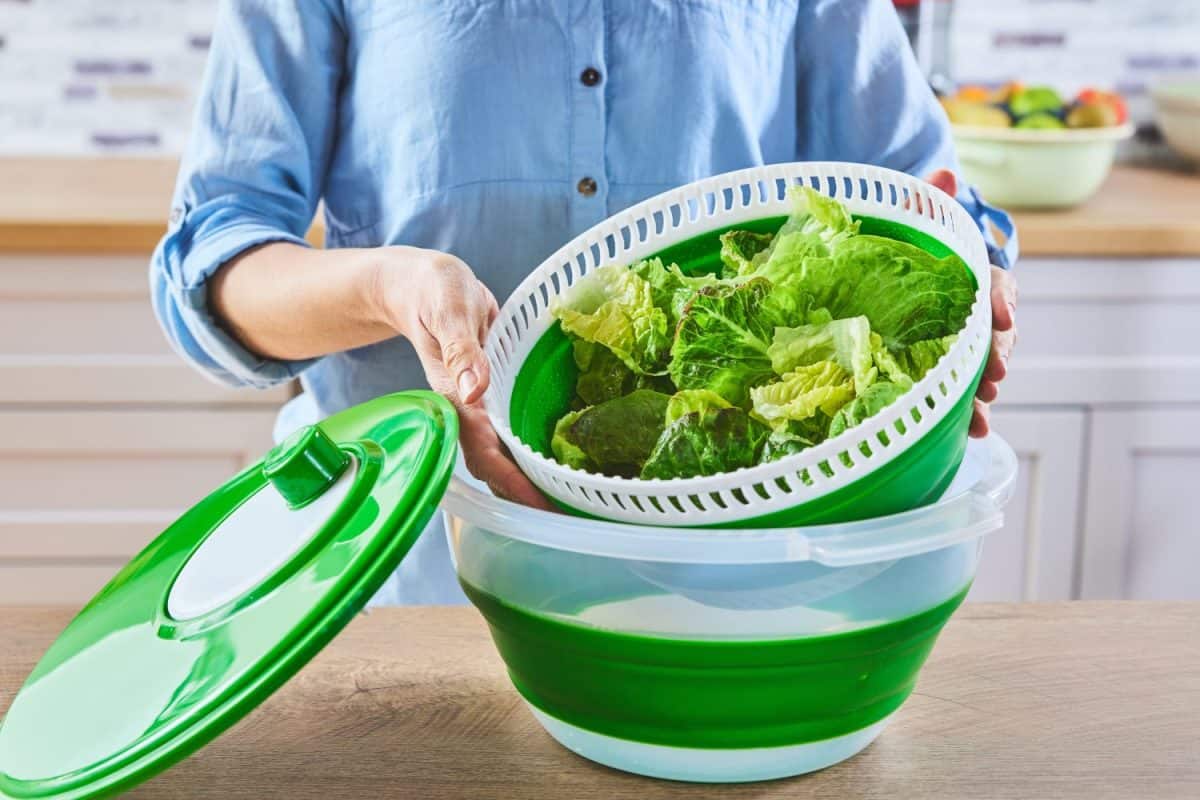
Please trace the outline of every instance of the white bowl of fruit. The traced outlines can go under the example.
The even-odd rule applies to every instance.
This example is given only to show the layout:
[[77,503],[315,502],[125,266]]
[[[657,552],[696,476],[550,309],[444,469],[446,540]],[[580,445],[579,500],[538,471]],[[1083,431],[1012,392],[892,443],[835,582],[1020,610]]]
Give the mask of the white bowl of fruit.
[[940,100],[950,120],[964,176],[990,201],[1004,206],[1031,208],[1061,208],[1081,204],[1099,189],[1111,169],[1118,143],[1134,133],[1123,99],[1117,94],[1088,88],[1068,102],[1050,87],[1009,84],[996,90],[969,85]]

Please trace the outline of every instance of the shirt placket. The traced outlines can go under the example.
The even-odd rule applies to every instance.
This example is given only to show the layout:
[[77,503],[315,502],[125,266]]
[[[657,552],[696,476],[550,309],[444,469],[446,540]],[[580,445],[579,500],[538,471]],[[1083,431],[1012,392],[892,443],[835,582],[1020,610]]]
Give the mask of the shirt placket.
[[605,166],[605,86],[607,79],[605,56],[605,12],[603,0],[569,0],[571,48],[570,70],[571,92],[570,223],[573,234],[578,234],[606,218],[609,186]]

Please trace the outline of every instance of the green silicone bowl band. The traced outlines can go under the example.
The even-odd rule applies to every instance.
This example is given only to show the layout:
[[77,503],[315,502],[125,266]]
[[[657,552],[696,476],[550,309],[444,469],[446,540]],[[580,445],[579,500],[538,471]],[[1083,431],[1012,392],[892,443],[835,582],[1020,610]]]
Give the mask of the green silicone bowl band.
[[671,639],[618,633],[548,618],[516,607],[465,582],[462,588],[486,619],[515,687],[529,703],[552,717],[590,731],[634,742],[694,748],[729,749],[784,746],[812,742],[857,731],[887,717],[905,701],[942,627],[961,602],[970,586],[933,608],[904,619],[843,634],[765,641],[722,641]]

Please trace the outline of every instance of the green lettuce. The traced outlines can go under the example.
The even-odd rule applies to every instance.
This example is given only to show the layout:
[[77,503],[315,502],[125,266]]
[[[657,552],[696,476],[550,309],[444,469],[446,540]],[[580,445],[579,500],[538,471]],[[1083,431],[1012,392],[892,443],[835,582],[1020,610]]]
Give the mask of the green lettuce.
[[821,361],[833,361],[853,376],[855,393],[860,394],[874,382],[878,371],[873,360],[870,325],[865,315],[810,324],[791,328],[776,328],[771,345],[768,349],[774,371],[781,375]]
[[921,340],[895,352],[887,350],[882,344],[882,340],[877,337],[878,345],[873,348],[872,358],[880,373],[889,380],[906,388],[918,381],[948,352],[957,338],[957,334],[935,339]]
[[565,332],[577,338],[602,345],[610,350],[636,374],[664,374],[670,347],[668,317],[664,310],[655,306],[651,284],[631,271],[615,267],[606,267],[591,272],[573,287],[563,302],[555,304],[551,310]]
[[767,428],[749,416],[744,410],[734,407],[710,407],[683,414],[664,430],[641,471],[642,479],[698,477],[748,467],[759,463],[763,445],[770,433]]
[[894,402],[907,391],[907,387],[886,381],[881,381],[874,384],[863,393],[839,409],[830,422],[829,436],[836,436],[876,414]]
[[564,416],[556,425],[550,448],[558,461],[580,469],[616,476],[635,477],[650,454],[664,429],[669,395],[640,388],[629,394]]
[[763,279],[754,279],[737,285],[722,284],[700,290],[688,304],[680,321],[672,347],[669,373],[678,389],[709,389],[733,405],[744,406],[748,403],[750,389],[775,378],[768,351],[778,319],[763,311],[763,300],[773,291],[770,282]]
[[822,361],[801,367],[783,376],[780,381],[750,389],[754,415],[774,429],[786,429],[789,422],[799,422],[814,416],[819,410],[830,417],[854,397],[854,378],[833,361]]
[[719,238],[721,243],[720,258],[725,268],[723,274],[727,277],[750,274],[765,257],[766,250],[774,239],[774,234],[758,233],[740,230],[734,230],[723,233]]
[[[689,477],[731,470],[795,454],[842,433],[885,408],[922,378],[953,345],[975,298],[975,285],[965,264],[956,257],[938,258],[911,244],[863,233],[844,205],[807,187],[792,187],[793,213],[775,235],[733,230],[720,235],[721,275],[686,276],[677,266],[653,257],[621,269],[606,266],[579,282],[553,312],[572,341],[578,373],[572,409],[555,427],[551,450],[561,463],[607,474],[653,478]],[[830,474],[828,462],[817,467]]]
[[671,398],[667,406],[665,418],[665,423],[669,425],[689,413],[705,413],[709,411],[732,407],[723,397],[714,392],[704,389],[682,390],[675,393]]
[[720,279],[709,275],[691,277],[684,275],[676,264],[664,265],[660,258],[642,260],[628,269],[651,286],[651,298],[654,306],[664,311],[667,316],[669,328],[673,331],[683,313],[683,309],[697,291],[707,286],[716,285]]
[[878,236],[858,235],[836,244],[831,260],[821,262],[818,268],[807,269],[803,278],[803,289],[811,295],[813,307],[825,308],[837,319],[866,315],[873,332],[879,334],[888,350],[896,351],[922,340],[939,338],[957,333],[965,322],[974,299],[974,288],[967,267],[956,255],[939,259],[912,245]]
[[579,372],[576,382],[577,403],[582,406],[596,405],[629,393],[637,389],[652,389],[669,394],[674,392],[674,387],[668,376],[642,375],[635,373],[609,349],[599,344],[578,339],[572,339],[573,356]]

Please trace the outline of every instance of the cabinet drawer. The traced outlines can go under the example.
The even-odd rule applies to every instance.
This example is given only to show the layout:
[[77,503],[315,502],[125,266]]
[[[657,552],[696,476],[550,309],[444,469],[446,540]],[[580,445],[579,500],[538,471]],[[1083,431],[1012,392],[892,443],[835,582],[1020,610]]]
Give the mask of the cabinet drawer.
[[1012,373],[1001,389],[1003,402],[1018,404],[1080,404],[1096,406],[1138,403],[1200,403],[1200,303],[1200,260],[1160,260],[1090,259],[1029,259],[1016,268],[1021,290],[1018,316],[1020,339],[1012,364]]
[[73,603],[83,600],[181,513],[270,448],[274,409],[177,411],[0,411],[0,604]]
[[267,391],[229,389],[212,383],[193,371],[171,350],[156,323],[150,303],[147,275],[148,256],[20,256],[0,255],[0,404],[197,403],[278,404],[290,394],[286,386]]

